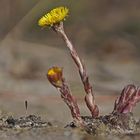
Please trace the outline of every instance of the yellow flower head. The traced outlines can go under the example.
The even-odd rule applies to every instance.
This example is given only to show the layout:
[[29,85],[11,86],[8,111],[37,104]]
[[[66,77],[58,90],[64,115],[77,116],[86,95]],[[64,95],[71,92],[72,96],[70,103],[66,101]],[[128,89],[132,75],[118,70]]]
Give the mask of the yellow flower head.
[[58,7],[52,10],[48,13],[43,16],[43,17],[39,19],[38,24],[38,25],[42,27],[47,26],[53,26],[53,25],[58,23],[63,20],[65,20],[65,17],[68,15],[69,9],[65,7]]
[[57,87],[62,85],[63,78],[62,77],[62,68],[57,67],[53,67],[49,69],[47,75],[48,79],[51,83],[52,84]]

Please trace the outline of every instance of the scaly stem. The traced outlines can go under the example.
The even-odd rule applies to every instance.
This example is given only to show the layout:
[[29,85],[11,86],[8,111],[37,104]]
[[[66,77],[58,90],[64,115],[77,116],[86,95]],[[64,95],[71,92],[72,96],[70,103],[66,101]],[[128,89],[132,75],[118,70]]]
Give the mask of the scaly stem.
[[91,84],[89,83],[89,79],[87,75],[87,73],[85,67],[77,53],[77,52],[71,42],[68,38],[64,30],[63,26],[63,22],[59,23],[61,24],[55,24],[57,25],[53,26],[53,29],[62,36],[63,39],[66,44],[66,45],[70,51],[72,57],[78,68],[81,79],[84,86],[85,92],[86,92],[85,99],[86,104],[90,111],[93,117],[94,117],[98,116],[99,112],[98,106],[95,104],[95,100]]
[[63,81],[63,83],[62,87],[58,87],[57,89],[61,92],[61,97],[68,106],[70,108],[73,119],[78,123],[83,125],[83,121],[81,117],[79,107],[78,107],[76,99],[74,98],[70,92],[68,85]]
[[51,84],[60,91],[61,95],[61,97],[68,106],[71,111],[71,114],[73,118],[77,125],[79,125],[83,126],[83,121],[81,117],[79,107],[78,107],[76,99],[73,97],[67,84],[65,81],[65,79],[63,77],[63,72],[62,68],[58,67],[53,67],[49,69],[47,73],[47,77]]
[[136,87],[135,85],[127,85],[122,91],[120,95],[116,100],[114,106],[114,107],[113,113],[127,113],[132,112],[133,109],[136,105],[136,103],[140,102],[140,87]]

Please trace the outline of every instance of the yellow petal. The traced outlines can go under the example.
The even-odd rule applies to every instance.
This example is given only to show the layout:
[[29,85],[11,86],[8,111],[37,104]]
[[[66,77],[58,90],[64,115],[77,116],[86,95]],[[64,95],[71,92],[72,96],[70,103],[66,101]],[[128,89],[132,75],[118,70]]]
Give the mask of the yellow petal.
[[45,26],[50,26],[58,23],[64,20],[65,20],[66,16],[68,15],[69,9],[65,7],[58,7],[52,10],[48,13],[43,16],[43,17],[39,19],[38,24],[38,25],[42,27]]

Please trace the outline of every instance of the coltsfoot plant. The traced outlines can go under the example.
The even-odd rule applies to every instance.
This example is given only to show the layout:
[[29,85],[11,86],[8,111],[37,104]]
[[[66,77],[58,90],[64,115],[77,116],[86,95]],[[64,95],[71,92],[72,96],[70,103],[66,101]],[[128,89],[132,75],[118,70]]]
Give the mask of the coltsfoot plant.
[[104,116],[100,116],[99,113],[99,109],[96,103],[95,104],[95,99],[93,89],[89,80],[89,79],[85,66],[81,60],[75,48],[69,39],[65,32],[63,24],[64,21],[67,17],[69,13],[69,9],[66,7],[57,7],[46,14],[41,18],[39,19],[38,24],[38,25],[42,27],[46,27],[48,26],[52,28],[55,32],[59,34],[66,44],[66,46],[69,50],[72,57],[78,69],[83,85],[86,94],[85,95],[85,101],[87,106],[91,113],[91,116],[82,116],[80,115],[80,111],[76,100],[70,91],[69,87],[63,75],[63,69],[59,67],[55,66],[49,69],[47,75],[47,77],[51,84],[60,91],[62,99],[63,99],[70,109],[73,118],[73,122],[68,126],[80,127],[87,131],[88,133],[97,134],[102,134],[102,133],[106,134],[127,133],[138,132],[139,130],[140,123],[133,118],[133,116],[132,111],[134,107],[140,100],[140,87],[136,87],[135,85],[127,85],[122,91],[120,95],[116,100],[114,106],[114,110],[109,114]]

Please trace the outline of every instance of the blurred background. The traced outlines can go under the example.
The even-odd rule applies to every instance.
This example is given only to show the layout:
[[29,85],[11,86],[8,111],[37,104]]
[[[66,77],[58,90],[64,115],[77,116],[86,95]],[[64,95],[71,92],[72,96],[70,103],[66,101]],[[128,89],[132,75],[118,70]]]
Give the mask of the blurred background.
[[[24,100],[28,100],[28,113],[30,114],[34,113],[46,117],[51,120],[58,120],[66,125],[66,122],[71,120],[71,115],[66,105],[64,104],[55,88],[51,86],[46,77],[46,71],[52,66],[59,66],[64,68],[64,75],[71,88],[73,95],[75,95],[79,103],[82,115],[89,115],[89,112],[86,107],[84,101],[84,92],[77,69],[69,54],[69,52],[61,38],[49,28],[41,29],[37,24],[39,18],[45,13],[57,6],[67,6],[70,10],[69,16],[65,22],[65,29],[69,37],[75,46],[81,57],[86,65],[90,80],[93,85],[94,91],[96,95],[96,101],[100,108],[102,114],[108,113],[112,111],[115,98],[119,95],[124,86],[128,84],[133,84],[140,85],[140,5],[140,0],[87,0],[89,1],[81,0],[35,0],[31,1],[27,0],[0,0],[0,80],[0,110],[5,111],[17,116],[25,114]],[[134,111],[137,117],[139,115],[140,109],[140,105],[138,105]]]

